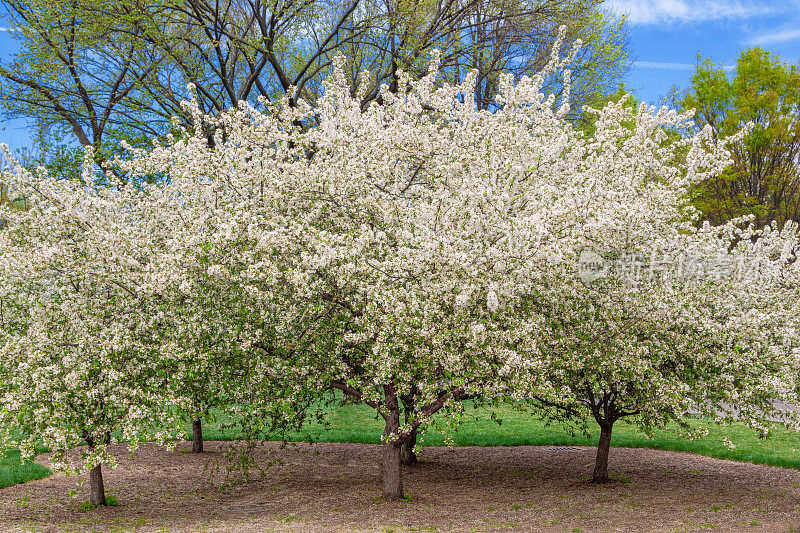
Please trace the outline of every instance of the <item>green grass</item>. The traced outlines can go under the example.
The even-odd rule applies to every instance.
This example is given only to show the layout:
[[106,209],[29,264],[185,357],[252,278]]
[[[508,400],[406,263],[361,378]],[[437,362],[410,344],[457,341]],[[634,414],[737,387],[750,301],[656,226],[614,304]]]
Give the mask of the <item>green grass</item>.
[[50,470],[36,463],[29,461],[21,464],[20,455],[18,450],[11,450],[4,456],[0,455],[0,488],[6,487],[15,484],[46,477],[52,474]]
[[[760,439],[756,432],[742,424],[722,426],[707,420],[689,420],[693,427],[702,426],[709,431],[707,436],[691,440],[681,435],[677,424],[672,424],[661,430],[656,430],[651,439],[634,426],[625,423],[623,419],[615,424],[612,439],[612,446],[651,448],[695,453],[707,456],[785,467],[800,468],[800,433],[776,428],[767,439]],[[575,431],[575,425],[558,423],[548,424],[510,406],[502,405],[494,408],[467,409],[461,427],[451,435],[454,443],[460,446],[576,445],[595,446],[599,437],[599,430],[591,425],[589,437]],[[372,408],[363,405],[333,407],[328,417],[330,427],[313,424],[306,429],[307,436],[318,442],[346,442],[379,443],[383,424],[375,418]],[[425,435],[422,446],[437,446],[445,444],[445,439],[434,425]],[[723,437],[727,437],[736,447],[732,450],[723,444]],[[490,419],[492,409],[502,424]]]
[[[621,420],[615,424],[611,446],[630,447],[642,447],[687,452],[713,457],[800,469],[800,433],[776,428],[768,439],[761,440],[754,431],[741,424],[721,426],[702,419],[689,421],[692,426],[704,426],[709,432],[707,436],[691,440],[681,436],[678,426],[674,424],[656,431],[651,439],[634,427]],[[507,405],[491,408],[467,408],[460,428],[451,434],[455,444],[461,446],[575,445],[592,446],[597,444],[598,431],[590,426],[590,436],[575,431],[575,426],[558,423],[548,424]],[[321,442],[379,443],[383,427],[382,420],[376,419],[374,410],[364,405],[337,406],[327,407],[326,416],[327,424],[311,423],[300,433],[293,434],[291,439]],[[31,463],[19,464],[19,453],[11,452],[0,463],[0,488],[16,483],[48,476],[50,471],[39,465]],[[218,424],[204,424],[203,432],[205,440],[236,440],[239,434],[220,431]],[[446,444],[439,425],[429,428],[420,445],[425,446],[438,446]],[[724,436],[736,446],[732,451],[723,444]],[[503,424],[491,419],[492,411]],[[187,441],[192,436],[187,432]]]

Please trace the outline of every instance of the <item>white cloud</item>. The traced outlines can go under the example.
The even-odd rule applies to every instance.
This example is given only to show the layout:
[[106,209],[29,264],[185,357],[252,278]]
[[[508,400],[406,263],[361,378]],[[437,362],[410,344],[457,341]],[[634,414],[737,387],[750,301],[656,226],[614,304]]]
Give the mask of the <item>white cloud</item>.
[[792,6],[790,2],[771,2],[759,0],[606,0],[605,5],[607,10],[620,14],[627,14],[630,23],[645,25],[653,24],[702,22],[727,19],[741,19],[787,12]]
[[766,45],[788,42],[800,39],[800,29],[787,29],[785,30],[769,32],[750,39],[748,44],[761,46]]
[[660,70],[694,70],[696,65],[687,63],[663,62],[639,61],[633,61],[633,68],[638,68]]
[[[667,62],[637,61],[633,61],[633,68],[637,68],[657,70],[677,70],[694,71],[697,65],[689,63]],[[735,69],[735,66],[727,65],[722,67],[723,70],[730,71]]]
[[18,28],[0,26],[0,31],[5,32],[11,32],[18,31]]

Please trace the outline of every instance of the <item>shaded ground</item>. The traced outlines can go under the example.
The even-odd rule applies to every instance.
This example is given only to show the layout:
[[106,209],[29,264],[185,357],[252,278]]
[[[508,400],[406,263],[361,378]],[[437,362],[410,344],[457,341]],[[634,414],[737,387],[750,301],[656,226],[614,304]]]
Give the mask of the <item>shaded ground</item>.
[[[186,453],[186,445],[171,453],[155,446],[142,446],[133,453],[120,453],[118,469],[105,471],[106,487],[119,502],[119,506],[86,511],[81,504],[88,500],[88,490],[77,478],[60,475],[0,490],[0,531],[238,531],[320,531],[689,531],[711,528],[715,531],[800,532],[800,471],[648,449],[612,449],[611,468],[615,482],[599,487],[586,481],[594,459],[594,449],[577,447],[427,447],[421,451],[422,464],[406,469],[404,479],[409,501],[386,503],[380,502],[379,446],[359,444],[300,444],[278,452],[284,463],[270,468],[266,476],[221,492],[208,481],[207,458],[220,455],[218,443],[206,443],[211,453],[202,458]],[[262,462],[268,461],[277,445],[258,449]]]

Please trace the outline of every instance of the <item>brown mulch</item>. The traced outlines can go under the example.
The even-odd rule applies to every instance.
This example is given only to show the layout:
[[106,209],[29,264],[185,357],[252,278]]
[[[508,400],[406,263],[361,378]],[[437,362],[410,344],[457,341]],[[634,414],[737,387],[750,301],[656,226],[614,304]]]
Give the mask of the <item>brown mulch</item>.
[[120,502],[116,507],[85,509],[89,488],[77,478],[61,475],[0,489],[0,531],[93,531],[248,532],[279,531],[325,532],[332,531],[561,531],[729,531],[800,532],[800,471],[709,458],[696,455],[645,449],[612,448],[610,466],[614,482],[596,486],[587,480],[594,461],[594,449],[581,447],[426,447],[420,452],[421,464],[403,469],[407,501],[383,502],[380,498],[380,447],[361,444],[301,444],[277,451],[277,445],[266,445],[257,452],[263,463],[277,456],[284,461],[268,469],[266,475],[221,491],[205,465],[210,458],[221,458],[220,443],[206,443],[209,453],[195,457],[184,444],[173,451],[145,444],[132,453],[119,446],[118,468],[104,470],[106,489]]

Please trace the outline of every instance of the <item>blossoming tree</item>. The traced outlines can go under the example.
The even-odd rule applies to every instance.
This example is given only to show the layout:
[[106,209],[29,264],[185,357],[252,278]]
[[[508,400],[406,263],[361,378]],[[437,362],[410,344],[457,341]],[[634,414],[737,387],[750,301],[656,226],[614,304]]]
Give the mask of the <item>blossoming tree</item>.
[[[511,220],[498,204],[516,193],[513,182],[528,180],[532,161],[556,167],[570,132],[558,109],[535,90],[563,62],[555,56],[546,71],[528,84],[527,101],[505,113],[477,113],[468,97],[474,78],[459,86],[436,86],[436,60],[429,75],[416,82],[404,76],[401,90],[363,112],[347,85],[340,64],[317,107],[272,107],[263,114],[245,104],[220,117],[203,117],[194,109],[196,124],[220,132],[212,150],[198,134],[185,136],[147,153],[139,152],[123,167],[131,174],[161,173],[168,177],[170,196],[180,217],[182,257],[190,257],[202,243],[211,262],[204,267],[235,298],[247,296],[258,310],[258,326],[242,344],[254,352],[260,376],[293,376],[289,397],[308,397],[307,391],[337,390],[375,408],[385,420],[384,496],[401,498],[400,448],[412,432],[464,395],[492,394],[520,360],[511,344],[520,349],[534,336],[535,319],[509,316],[497,303],[497,285],[511,278],[522,291],[532,287],[543,255],[537,243],[527,238],[533,230],[539,237],[547,231],[534,215]],[[556,188],[528,200],[533,214],[555,205]],[[413,394],[416,402],[402,425],[400,400]],[[527,330],[527,335],[509,340],[507,321]],[[303,131],[295,126],[311,117],[319,126]]]
[[[34,192],[58,188],[59,193],[11,222],[2,237],[12,260],[3,280],[4,291],[25,294],[23,279],[50,276],[36,293],[50,307],[36,315],[33,300],[18,309],[14,333],[1,347],[10,353],[26,345],[24,354],[11,358],[7,372],[40,372],[42,352],[32,340],[46,326],[63,332],[99,315],[91,331],[92,349],[108,355],[98,368],[122,364],[129,354],[136,362],[118,371],[133,378],[129,397],[111,386],[104,401],[129,407],[116,420],[133,438],[150,426],[141,406],[189,401],[193,387],[164,387],[158,370],[180,368],[207,393],[264,417],[273,425],[301,425],[311,401],[333,390],[371,406],[384,419],[383,496],[390,499],[402,498],[401,446],[436,415],[451,416],[464,396],[511,397],[570,407],[586,402],[603,429],[596,479],[603,480],[612,420],[638,411],[645,424],[700,400],[755,410],[779,392],[773,385],[786,372],[788,348],[794,340],[785,324],[751,311],[781,301],[789,263],[776,261],[764,289],[750,294],[730,283],[628,286],[610,278],[587,288],[576,274],[582,249],[592,246],[619,254],[658,250],[729,251],[718,231],[692,229],[680,205],[686,185],[723,167],[728,154],[706,133],[665,145],[665,130],[678,127],[687,118],[665,110],[628,112],[613,104],[601,111],[596,131],[585,137],[563,119],[570,107],[540,93],[544,82],[571,59],[554,57],[541,73],[514,85],[509,76],[501,79],[497,112],[476,111],[470,97],[474,76],[461,85],[438,84],[436,56],[426,77],[416,81],[402,74],[400,86],[364,111],[346,81],[341,59],[316,106],[275,104],[258,110],[245,103],[219,116],[205,117],[189,102],[196,129],[146,151],[136,150],[119,166],[132,180],[155,173],[165,178],[157,184],[92,190],[17,171],[13,179]],[[68,403],[45,409],[17,385],[2,395],[1,413],[62,412]],[[45,292],[53,283],[84,298],[86,311],[65,326],[61,314],[74,309]],[[57,422],[25,426],[32,440],[69,426]],[[246,372],[232,370],[220,353],[246,357]],[[100,397],[76,381],[66,389],[91,398]],[[47,232],[63,220],[75,221],[68,231]],[[68,346],[62,341],[47,352],[57,359]],[[190,317],[181,316],[181,300],[197,308]],[[79,345],[82,362],[90,360],[86,341]],[[56,270],[62,257],[74,262],[68,269]],[[84,279],[103,281],[104,294]],[[163,346],[153,349],[154,327]],[[742,242],[739,254],[756,254]],[[216,131],[212,149],[205,133]]]
[[[731,242],[709,230],[696,231],[686,222],[685,187],[724,168],[729,154],[704,131],[693,137],[668,141],[667,131],[680,128],[688,118],[667,110],[627,109],[619,102],[600,111],[596,129],[589,137],[574,131],[563,118],[569,107],[539,93],[543,81],[570,60],[554,57],[541,74],[513,85],[507,76],[501,84],[500,108],[496,113],[476,112],[468,98],[470,79],[461,86],[435,85],[435,58],[428,76],[416,82],[404,76],[400,91],[385,94],[382,103],[363,111],[338,67],[317,107],[270,108],[266,114],[244,105],[214,120],[195,112],[196,121],[222,131],[212,151],[197,137],[179,140],[135,159],[128,170],[163,172],[187,186],[182,199],[206,182],[207,222],[223,230],[213,236],[220,264],[208,268],[234,290],[255,297],[268,335],[252,340],[262,375],[292,375],[292,394],[336,389],[375,408],[385,420],[384,496],[401,497],[399,449],[412,433],[440,409],[457,409],[455,402],[465,395],[511,394],[569,408],[587,398],[602,430],[596,480],[604,480],[611,426],[619,416],[638,414],[645,425],[679,415],[685,406],[702,401],[703,408],[735,402],[743,414],[752,405],[765,409],[778,390],[765,387],[788,369],[773,349],[764,365],[763,341],[787,340],[764,322],[751,321],[753,335],[734,335],[740,322],[715,315],[732,283],[649,284],[634,288],[611,281],[586,289],[574,269],[584,248],[601,244],[616,253],[649,253],[656,250],[717,254]],[[623,394],[599,386],[609,382],[625,391],[644,390],[632,407],[619,402]],[[684,329],[664,329],[680,307],[688,309]],[[686,380],[683,368],[700,353],[714,361],[690,365],[699,376]],[[765,300],[780,302],[785,296],[774,282],[764,290]],[[408,419],[401,425],[401,400],[410,397]],[[302,132],[295,126],[310,118],[318,125]],[[717,363],[734,353],[745,354],[721,368]],[[610,376],[605,368],[617,368],[627,381]],[[724,341],[713,336],[720,328],[733,336]],[[747,305],[738,308],[742,315],[752,315]],[[690,298],[700,288],[704,298]]]
[[591,113],[597,114],[596,132],[582,141],[585,150],[574,171],[584,179],[570,190],[577,212],[569,227],[576,244],[565,250],[561,271],[551,269],[542,280],[547,287],[530,301],[547,323],[537,349],[548,364],[533,368],[538,375],[544,369],[550,392],[532,391],[532,396],[544,406],[595,419],[601,430],[593,479],[598,483],[608,481],[608,458],[613,422],[626,416],[646,430],[673,420],[682,421],[691,409],[716,419],[744,419],[757,428],[766,428],[771,418],[781,417],[772,404],[776,398],[796,403],[795,374],[798,339],[796,335],[798,268],[782,248],[796,246],[798,235],[795,227],[765,233],[739,232],[733,224],[722,227],[694,226],[697,213],[688,204],[688,187],[722,171],[729,160],[722,143],[714,144],[709,128],[692,137],[681,138],[667,133],[683,129],[691,115],[626,107],[623,100]]
[[[140,192],[117,183],[115,189],[49,179],[44,172],[34,175],[15,163],[6,151],[8,166],[2,177],[15,194],[27,198],[27,210],[4,210],[6,223],[0,234],[0,289],[3,311],[0,321],[0,442],[4,448],[17,443],[24,458],[31,458],[39,444],[51,449],[56,466],[67,471],[90,471],[91,504],[105,505],[101,463],[115,464],[107,446],[113,442],[128,441],[133,448],[141,438],[164,440],[170,432],[170,418],[163,408],[165,399],[161,392],[170,377],[157,346],[141,341],[138,335],[140,325],[152,319],[148,285],[151,272],[140,262],[152,254],[149,246],[157,236],[139,215]],[[92,167],[91,153],[87,153],[85,176],[91,185]],[[80,444],[89,445],[76,455],[69,452]]]

